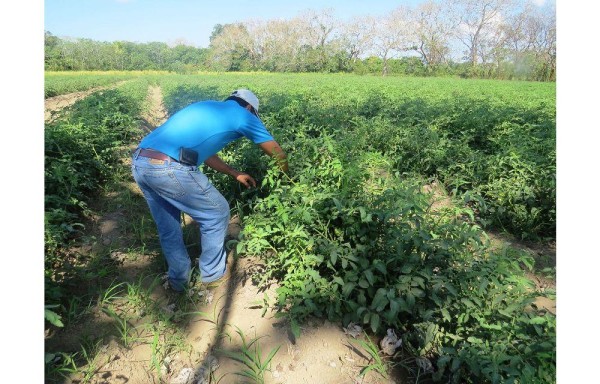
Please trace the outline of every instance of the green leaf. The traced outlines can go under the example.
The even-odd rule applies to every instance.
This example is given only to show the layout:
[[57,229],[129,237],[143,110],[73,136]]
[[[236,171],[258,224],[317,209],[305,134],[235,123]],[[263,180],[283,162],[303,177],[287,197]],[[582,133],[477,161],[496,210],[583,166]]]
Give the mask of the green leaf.
[[478,291],[480,295],[481,294],[484,292],[486,292],[487,284],[488,286],[489,281],[487,278],[483,278],[479,286],[479,287]]
[[462,302],[468,307],[471,308],[475,306],[473,302],[470,300],[466,298],[462,298],[461,301]]
[[498,312],[508,317],[512,317],[513,316],[513,312],[520,306],[517,304],[511,304],[513,305],[509,305],[507,308],[503,309],[499,309]]
[[459,368],[461,363],[460,359],[456,358],[455,357],[452,361],[451,368],[450,368],[452,372],[454,372]]
[[387,274],[387,270],[384,264],[380,262],[376,262],[378,263],[374,263],[374,266],[382,275],[386,275]]
[[292,318],[291,321],[291,329],[292,333],[297,340],[299,338],[301,333],[301,329],[296,319]]
[[451,321],[451,317],[449,311],[447,309],[443,308],[441,310],[442,315],[444,320],[449,321]]
[[410,292],[409,291],[406,295],[406,302],[409,308],[410,308],[414,307],[415,303],[415,296]]
[[45,353],[45,359],[44,357],[45,364],[47,364],[54,360],[60,354],[56,353]]
[[372,332],[377,332],[379,330],[380,320],[380,316],[377,314],[375,313],[371,315],[370,323],[371,327],[371,329],[374,331]]
[[61,320],[61,316],[49,309],[45,308],[45,319],[49,321],[52,325],[54,325],[58,327],[64,327],[64,325]]
[[275,348],[273,348],[265,361],[261,368],[263,369],[263,370],[267,368],[273,358],[280,348],[282,346],[280,345]]
[[418,288],[413,288],[409,291],[416,297],[425,297],[426,294],[425,293],[422,289]]
[[375,365],[368,365],[361,369],[361,371],[359,373],[360,376],[363,376],[367,374],[367,373],[375,368]]
[[361,316],[363,312],[367,311],[367,308],[365,307],[359,307],[356,312],[357,316]]
[[502,328],[503,327],[499,324],[489,324],[482,322],[480,322],[480,326],[486,329],[501,330]]
[[529,324],[539,325],[547,323],[547,319],[543,317],[538,316],[533,318],[532,317],[529,321]]
[[242,240],[242,242],[238,242],[236,246],[236,254],[242,254],[245,246],[245,244]]
[[455,296],[457,295],[457,292],[453,285],[451,283],[447,283],[446,282],[445,287],[448,291],[450,293]]
[[443,355],[438,358],[437,363],[438,368],[442,368],[446,366],[448,362],[452,359],[450,356],[446,355]]
[[332,265],[335,266],[338,256],[337,250],[334,249],[331,253],[330,256],[330,260]]
[[342,292],[345,297],[349,297],[352,292],[352,291],[356,285],[356,284],[352,282],[347,282],[349,283],[345,283],[342,289]]
[[400,309],[400,307],[399,303],[395,300],[391,300],[389,304],[390,304],[390,315],[391,317],[395,317],[398,313]]
[[387,298],[387,291],[383,288],[379,288],[376,293],[373,299],[371,306],[371,308],[376,310],[377,312],[382,311],[389,302]]
[[497,295],[492,301],[492,305],[494,306],[498,304],[507,297],[506,296],[505,294],[499,294],[501,295]]
[[334,203],[336,207],[338,210],[342,210],[342,206],[339,200],[335,198],[333,198]]
[[362,206],[358,208],[360,213],[361,219],[361,221],[365,221],[364,220],[366,216],[366,212],[364,208],[364,206],[363,208]]
[[411,286],[414,287],[418,286],[424,289],[425,289],[425,281],[422,277],[416,276],[414,277],[413,277],[411,282]]
[[372,214],[367,214],[365,209],[363,208],[365,207],[359,207],[359,209],[361,217],[361,221],[364,222],[371,222],[372,220]]

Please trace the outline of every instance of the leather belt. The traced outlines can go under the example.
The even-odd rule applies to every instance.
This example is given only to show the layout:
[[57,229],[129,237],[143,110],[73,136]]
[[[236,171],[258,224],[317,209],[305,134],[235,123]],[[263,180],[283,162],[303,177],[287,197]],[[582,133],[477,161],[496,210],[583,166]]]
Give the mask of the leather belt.
[[139,153],[139,156],[147,157],[149,158],[161,160],[176,161],[176,160],[169,156],[161,152],[155,150],[147,149],[141,149]]

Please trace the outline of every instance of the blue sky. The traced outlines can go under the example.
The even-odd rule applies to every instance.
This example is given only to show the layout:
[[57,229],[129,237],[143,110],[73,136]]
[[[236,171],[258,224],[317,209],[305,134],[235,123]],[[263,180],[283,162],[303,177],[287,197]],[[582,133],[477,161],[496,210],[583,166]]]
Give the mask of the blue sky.
[[[384,14],[402,4],[412,6],[424,0],[329,0],[325,1],[313,0],[288,1],[274,0],[228,0],[224,1],[178,0],[45,0],[44,5],[44,29],[59,37],[87,38],[99,41],[110,41],[123,40],[137,42],[159,41],[169,43],[183,38],[188,44],[200,47],[207,47],[214,25],[258,19],[291,18],[308,9],[318,10],[332,8],[336,17],[342,20],[348,19],[354,16],[367,14],[376,16]],[[547,0],[531,0],[535,3],[542,4]]]
[[291,18],[308,9],[320,10],[326,8],[333,8],[337,17],[344,18],[362,14],[382,14],[401,4],[413,5],[423,0],[392,1],[388,0],[331,0],[327,1],[307,0],[291,2],[272,0],[261,1],[241,0],[211,1],[167,0],[45,0],[44,29],[57,36],[82,37],[102,41],[125,40],[139,42],[159,41],[169,43],[181,38],[198,47],[207,47],[214,25],[257,19]]

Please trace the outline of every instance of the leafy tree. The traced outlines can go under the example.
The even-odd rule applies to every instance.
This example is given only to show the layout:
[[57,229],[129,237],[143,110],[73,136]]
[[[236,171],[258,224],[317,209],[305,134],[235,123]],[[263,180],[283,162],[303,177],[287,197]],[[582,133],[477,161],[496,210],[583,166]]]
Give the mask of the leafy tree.
[[[553,3],[540,8],[522,0],[428,0],[414,7],[402,6],[385,15],[377,17],[368,15],[355,18],[345,23],[335,19],[330,9],[306,11],[290,19],[253,20],[230,24],[216,24],[211,32],[209,48],[195,48],[180,40],[170,46],[163,42],[137,43],[123,41],[111,42],[99,42],[86,39],[59,38],[45,31],[45,70],[165,70],[186,73],[204,69],[222,71],[323,72],[344,72],[367,73],[396,74],[447,76],[554,81],[556,77],[556,17]],[[458,44],[465,47],[464,58],[455,58],[450,48]]]
[[448,15],[448,8],[439,3],[430,0],[419,5],[415,13],[416,31],[416,51],[420,54],[423,61],[427,66],[432,67],[438,66],[444,62],[449,54],[450,50],[449,45],[451,27]]

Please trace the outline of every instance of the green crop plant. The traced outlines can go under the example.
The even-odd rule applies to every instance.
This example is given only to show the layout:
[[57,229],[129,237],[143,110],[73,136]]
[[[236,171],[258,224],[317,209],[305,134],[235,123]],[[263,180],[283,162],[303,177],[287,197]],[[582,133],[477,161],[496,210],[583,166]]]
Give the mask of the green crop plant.
[[98,370],[97,365],[95,361],[95,356],[98,350],[99,342],[89,348],[82,346],[82,352],[81,356],[86,363],[78,370],[82,377],[82,383],[89,383]]
[[136,338],[132,335],[132,331],[136,329],[134,328],[127,317],[128,316],[121,316],[113,310],[109,308],[103,308],[102,310],[113,320],[115,328],[121,341],[125,347],[129,348],[132,344]]
[[118,74],[114,73],[101,73],[95,72],[84,73],[80,72],[76,73],[54,72],[45,72],[44,91],[45,98],[47,98],[74,92],[85,91],[95,88],[116,85],[120,82],[133,79],[133,75],[122,73]]
[[362,348],[362,350],[366,352],[370,359],[367,365],[360,370],[360,376],[366,376],[370,371],[374,371],[380,374],[382,377],[387,379],[389,376],[388,372],[389,368],[389,362],[385,360],[380,351],[378,346],[372,341],[366,333],[364,333],[365,340],[359,339],[359,338],[349,341],[355,348],[356,344]]
[[58,382],[58,378],[67,378],[71,375],[78,372],[78,368],[75,360],[78,358],[79,352],[69,353],[59,352],[53,353],[48,351],[45,355],[45,374],[48,380]]
[[123,298],[121,296],[124,292],[123,287],[127,286],[126,282],[121,282],[112,284],[105,290],[101,294],[98,300],[98,304],[101,306],[108,306],[116,300]]
[[242,343],[239,352],[236,352],[220,348],[218,352],[244,365],[244,368],[235,374],[250,379],[255,383],[259,383],[261,384],[265,382],[265,372],[270,370],[271,361],[278,351],[280,346],[275,347],[270,350],[267,356],[263,356],[263,352],[259,342],[264,336],[248,339],[240,328],[235,325],[236,332],[239,336]]

